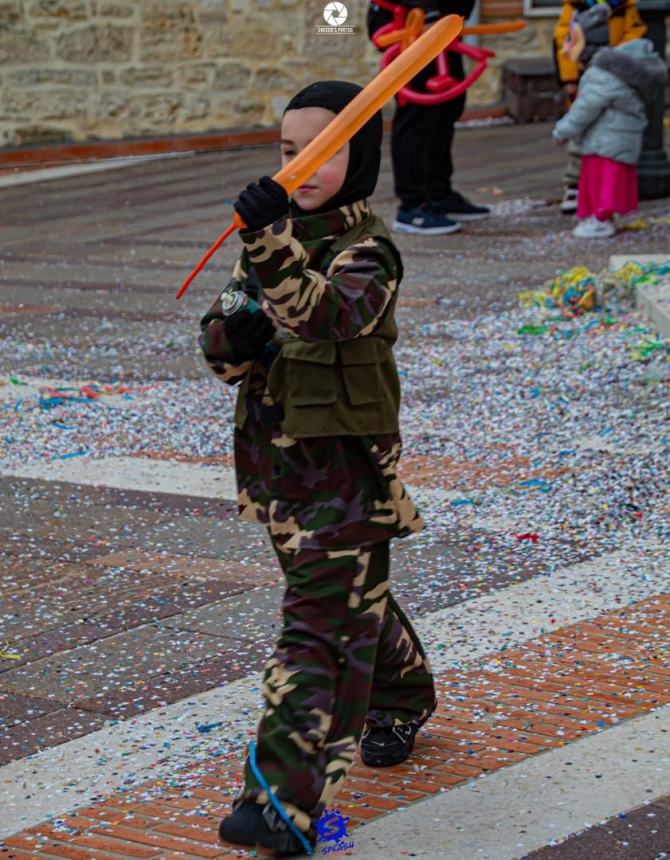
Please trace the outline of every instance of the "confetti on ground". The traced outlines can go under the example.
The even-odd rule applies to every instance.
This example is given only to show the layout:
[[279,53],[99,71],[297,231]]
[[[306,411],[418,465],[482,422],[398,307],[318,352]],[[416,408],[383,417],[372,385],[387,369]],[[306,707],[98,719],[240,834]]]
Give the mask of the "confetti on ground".
[[[140,792],[148,804],[170,789],[188,806],[225,753],[238,756],[253,729],[258,710],[260,669],[278,629],[279,577],[263,534],[236,521],[234,506],[217,498],[10,476],[23,463],[43,464],[46,469],[92,471],[94,462],[138,458],[229,470],[232,459],[231,423],[235,394],[204,371],[197,346],[198,317],[229,273],[235,249],[225,249],[184,307],[174,309],[174,284],[219,227],[222,194],[233,195],[229,169],[224,193],[210,178],[228,156],[215,154],[194,185],[195,163],[157,165],[118,177],[106,189],[105,206],[90,214],[100,195],[83,184],[77,195],[65,194],[61,183],[48,183],[27,207],[24,191],[12,207],[20,232],[0,258],[6,300],[0,320],[0,461],[2,492],[2,699],[8,739],[1,753],[35,768],[34,751],[63,744],[63,761],[13,787],[13,810],[37,799],[57,818],[82,789],[76,780],[55,783],[55,774],[67,773],[67,754],[80,737],[86,764],[101,774],[94,791]],[[400,237],[407,271],[399,304],[401,335],[397,355],[403,386],[403,477],[413,487],[429,529],[394,548],[394,592],[414,616],[478,605],[477,641],[491,644],[491,685],[519,670],[504,658],[515,645],[520,615],[527,635],[547,635],[589,604],[591,621],[605,607],[626,609],[668,583],[668,445],[667,350],[630,304],[629,283],[653,274],[637,268],[608,291],[605,309],[565,315],[560,307],[513,307],[518,291],[537,291],[576,262],[599,274],[611,251],[579,245],[558,212],[525,194],[550,195],[543,169],[525,183],[502,168],[469,179],[494,205],[494,217],[447,238]],[[454,615],[453,630],[433,623],[425,638],[435,662],[448,662],[455,680],[474,670],[466,615]],[[624,253],[667,248],[670,225],[658,221],[647,232],[622,232],[611,249]],[[202,699],[227,684],[247,684],[248,699],[206,710]],[[518,152],[518,135],[531,140],[537,129],[508,127],[490,134],[509,136],[506,152],[496,141],[493,165]],[[624,669],[626,636],[638,637],[640,621],[618,614],[616,669]],[[653,659],[664,631],[651,624],[641,640]],[[35,246],[33,213],[49,223],[49,241]],[[226,805],[238,788],[232,777],[218,799]],[[553,682],[541,669],[535,680],[544,695]],[[381,215],[392,215],[390,197],[380,198]],[[645,218],[661,214],[660,204],[646,204]],[[94,745],[100,736],[116,738],[116,746]],[[481,153],[462,152],[481,170]],[[509,605],[528,586],[529,602]],[[477,712],[478,732],[491,717]],[[194,765],[192,778],[176,770]]]

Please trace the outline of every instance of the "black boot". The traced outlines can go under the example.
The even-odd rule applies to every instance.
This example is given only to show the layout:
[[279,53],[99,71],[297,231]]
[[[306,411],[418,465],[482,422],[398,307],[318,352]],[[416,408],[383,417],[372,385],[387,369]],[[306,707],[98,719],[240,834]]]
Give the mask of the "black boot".
[[[233,843],[250,846],[260,846],[272,849],[277,857],[285,857],[305,854],[304,847],[298,838],[288,827],[285,821],[281,819],[271,803],[263,806],[251,801],[243,801],[230,815],[222,820],[219,829],[220,838]],[[314,841],[309,834],[304,834],[308,842],[314,848]]]
[[413,750],[415,737],[419,727],[415,722],[410,724],[376,728],[366,727],[363,732],[360,743],[360,750],[363,763],[370,767],[380,767],[393,766],[401,763],[407,759]]
[[406,760],[412,753],[417,732],[428,720],[437,708],[437,699],[429,712],[421,721],[391,726],[375,727],[366,726],[363,731],[360,742],[360,752],[363,763],[370,767],[384,767],[397,765]]

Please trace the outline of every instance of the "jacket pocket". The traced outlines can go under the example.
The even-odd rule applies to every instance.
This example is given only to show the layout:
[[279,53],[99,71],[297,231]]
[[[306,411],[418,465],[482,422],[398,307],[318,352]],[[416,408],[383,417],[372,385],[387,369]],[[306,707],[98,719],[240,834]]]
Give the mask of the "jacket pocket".
[[381,344],[370,338],[339,342],[338,346],[344,384],[348,400],[352,406],[360,406],[380,402],[383,396],[382,387],[381,364],[382,357],[380,353],[382,349]]
[[281,368],[276,368],[280,372],[285,369],[286,376],[285,385],[279,382],[280,387],[285,390],[288,404],[294,406],[310,406],[334,404],[337,400],[336,364],[337,350],[335,343],[309,343],[302,341],[288,341],[281,348]]

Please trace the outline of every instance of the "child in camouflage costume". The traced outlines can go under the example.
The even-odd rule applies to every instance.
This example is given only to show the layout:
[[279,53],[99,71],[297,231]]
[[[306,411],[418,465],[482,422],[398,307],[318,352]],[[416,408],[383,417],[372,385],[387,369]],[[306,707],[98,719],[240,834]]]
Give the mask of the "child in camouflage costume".
[[[227,384],[241,383],[236,411],[235,454],[241,518],[266,526],[286,579],[282,632],[262,683],[267,707],[258,729],[255,765],[246,761],[244,790],[220,828],[221,837],[237,843],[264,846],[286,856],[315,846],[315,824],[342,784],[360,741],[363,761],[373,767],[399,763],[411,753],[416,732],[436,706],[433,679],[422,645],[389,590],[389,541],[417,531],[424,525],[396,473],[401,447],[398,425],[399,383],[391,348],[398,334],[393,316],[403,265],[383,223],[372,213],[366,201],[377,183],[383,123],[378,113],[289,200],[283,188],[266,176],[243,191],[235,207],[247,226],[241,234],[244,247],[227,290],[240,290],[262,306],[262,311],[244,309],[226,318],[220,298],[203,318],[201,342],[209,366]],[[335,81],[310,85],[288,104],[282,124],[282,158],[286,164],[359,92],[359,86]]]

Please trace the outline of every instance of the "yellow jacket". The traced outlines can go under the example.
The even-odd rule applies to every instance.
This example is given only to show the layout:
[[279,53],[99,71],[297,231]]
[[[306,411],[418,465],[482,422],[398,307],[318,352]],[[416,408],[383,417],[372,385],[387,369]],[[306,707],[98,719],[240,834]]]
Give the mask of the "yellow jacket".
[[[582,2],[572,2],[564,0],[561,12],[554,33],[555,54],[559,79],[562,84],[577,82],[580,76],[580,70],[577,65],[561,52],[569,32],[571,19],[575,11],[580,12],[587,8],[587,4]],[[639,14],[635,0],[630,1],[614,8],[609,19],[609,43],[611,47],[645,36],[647,29]]]

